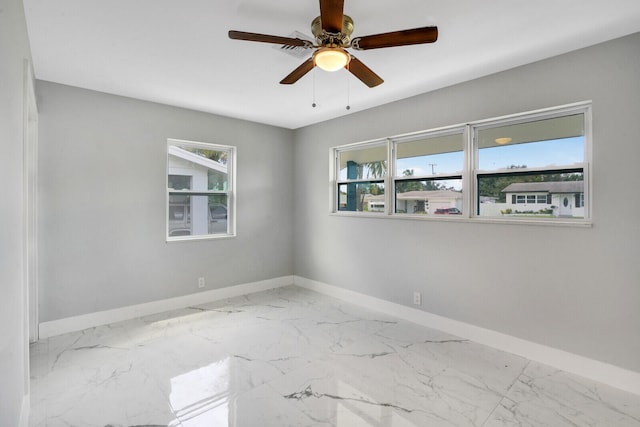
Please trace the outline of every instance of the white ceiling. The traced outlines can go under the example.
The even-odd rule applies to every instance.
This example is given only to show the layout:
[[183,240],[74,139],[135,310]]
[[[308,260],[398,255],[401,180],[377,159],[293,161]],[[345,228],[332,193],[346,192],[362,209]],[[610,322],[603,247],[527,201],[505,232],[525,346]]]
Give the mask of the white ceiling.
[[279,52],[276,45],[227,39],[229,29],[285,36],[299,30],[311,38],[310,23],[320,13],[318,0],[281,0],[274,2],[257,0],[24,0],[36,78],[44,80],[294,129],[485,75],[640,31],[640,0],[438,0],[345,0],[345,11],[355,22],[354,37],[390,31],[434,25],[439,28],[439,40],[433,44],[399,47],[356,52],[357,57],[384,79],[385,83],[375,88],[368,88],[344,70],[330,73],[315,69],[292,86],[280,85],[279,81],[304,60]]

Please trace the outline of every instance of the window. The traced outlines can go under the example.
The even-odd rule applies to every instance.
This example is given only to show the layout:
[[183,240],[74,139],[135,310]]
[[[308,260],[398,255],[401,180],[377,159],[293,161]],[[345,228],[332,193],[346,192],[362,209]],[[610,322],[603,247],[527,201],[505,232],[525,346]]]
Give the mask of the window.
[[[585,111],[571,111],[550,113],[489,122],[472,128],[474,135],[474,147],[477,151],[476,185],[478,199],[490,200],[494,203],[477,203],[477,217],[500,217],[536,219],[573,218],[585,218],[584,206],[572,201],[580,201],[580,196],[573,197],[573,193],[584,194],[585,144]],[[571,202],[563,203],[566,193],[572,193]]]
[[463,211],[462,178],[464,166],[464,129],[460,128],[453,130],[423,134],[408,138],[393,139],[395,213],[427,215],[453,208]]
[[387,172],[387,149],[385,143],[374,143],[361,146],[343,148],[336,151],[335,160],[337,164],[336,168],[338,172],[337,181],[337,194],[335,210],[342,211],[383,213],[385,209],[385,179]]
[[589,102],[572,105],[400,136],[377,141],[338,147],[334,148],[332,212],[374,213],[379,216],[408,216],[414,218],[445,218],[459,220],[491,220],[586,223],[589,217],[590,107]]
[[169,139],[167,148],[167,240],[186,240],[219,237],[235,236],[234,212],[235,200],[234,189],[235,181],[234,176],[235,148],[230,146],[175,140]]

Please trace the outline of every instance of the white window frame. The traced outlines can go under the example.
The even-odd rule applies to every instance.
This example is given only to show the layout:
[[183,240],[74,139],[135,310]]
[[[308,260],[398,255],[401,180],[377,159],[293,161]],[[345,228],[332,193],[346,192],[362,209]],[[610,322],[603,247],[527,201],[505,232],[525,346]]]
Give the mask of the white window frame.
[[470,218],[482,221],[489,221],[502,220],[512,222],[520,222],[551,223],[555,224],[562,223],[582,225],[589,225],[591,220],[591,214],[590,204],[584,206],[584,219],[574,218],[535,219],[531,218],[523,219],[513,217],[505,218],[482,216],[478,214],[478,204],[477,184],[480,176],[494,174],[508,174],[514,171],[506,169],[478,170],[478,143],[477,139],[478,131],[489,128],[526,123],[578,114],[583,114],[584,120],[584,127],[583,162],[578,164],[537,167],[518,169],[518,173],[560,173],[566,171],[582,170],[583,176],[585,200],[591,202],[589,166],[591,162],[591,102],[584,102],[570,105],[523,113],[480,121],[470,125],[470,149],[473,155],[473,166],[471,182],[474,188],[473,194],[475,203]]
[[[166,192],[165,207],[165,237],[167,242],[203,240],[232,238],[236,236],[236,176],[237,150],[234,146],[169,138],[167,140],[166,153],[166,171],[164,179]],[[170,173],[170,161],[169,159],[171,147],[190,147],[210,150],[227,152],[227,190],[180,190],[170,189],[168,185],[168,179],[170,175],[177,175],[174,173]],[[227,233],[178,236],[170,236],[170,223],[169,219],[170,205],[170,196],[175,194],[194,195],[227,195]]]
[[[593,201],[591,189],[592,141],[592,113],[591,100],[577,103],[471,122],[357,143],[338,146],[330,148],[330,189],[329,194],[330,214],[341,216],[361,216],[381,218],[395,218],[444,221],[460,221],[494,223],[512,223],[581,226],[592,226],[592,205]],[[523,169],[519,172],[535,172],[548,173],[581,170],[583,177],[584,218],[525,218],[489,216],[480,216],[478,212],[480,203],[477,191],[478,176],[485,174],[508,173],[509,170],[498,169],[485,171],[478,170],[478,157],[477,134],[479,130],[489,128],[567,116],[583,113],[584,121],[584,151],[583,162],[575,164]],[[395,182],[410,179],[402,177],[396,177],[396,158],[395,148],[397,144],[419,139],[462,132],[464,136],[464,166],[462,177],[463,215],[412,215],[404,213],[395,213]],[[345,181],[339,179],[339,153],[346,150],[362,149],[368,146],[386,142],[387,146],[387,172],[384,178],[385,194],[385,208],[383,213],[374,213],[351,211],[342,211],[338,209],[339,200],[338,187]],[[415,178],[433,179],[456,175],[448,173]]]
[[[395,194],[396,183],[399,182],[417,180],[432,180],[434,181],[452,179],[461,179],[462,183],[463,212],[467,210],[469,206],[465,197],[465,173],[467,161],[467,157],[466,142],[468,138],[468,126],[456,125],[412,134],[393,138],[389,138],[391,153],[390,159],[389,174],[392,188],[390,188],[391,210],[389,214],[393,215],[412,216],[408,213],[396,213],[397,208],[396,204],[397,198]],[[463,162],[460,174],[450,173],[441,173],[428,175],[405,177],[396,176],[397,150],[398,145],[403,144],[409,144],[414,141],[445,136],[458,135],[462,135],[463,143],[461,148],[463,153]],[[417,215],[421,217],[424,215]]]
[[[380,216],[386,214],[389,203],[389,195],[388,178],[391,172],[391,166],[389,163],[388,140],[384,139],[379,139],[358,143],[345,145],[334,148],[331,152],[330,172],[333,176],[332,181],[333,182],[331,194],[331,212],[338,212],[343,215],[349,215]],[[387,153],[386,157],[387,163],[387,168],[386,173],[383,177],[375,178],[342,179],[339,177],[340,171],[340,154],[345,152],[385,146],[387,144]],[[346,184],[357,184],[376,183],[381,181],[384,185],[385,203],[385,208],[382,212],[378,211],[348,211],[339,209],[340,197],[339,186]]]

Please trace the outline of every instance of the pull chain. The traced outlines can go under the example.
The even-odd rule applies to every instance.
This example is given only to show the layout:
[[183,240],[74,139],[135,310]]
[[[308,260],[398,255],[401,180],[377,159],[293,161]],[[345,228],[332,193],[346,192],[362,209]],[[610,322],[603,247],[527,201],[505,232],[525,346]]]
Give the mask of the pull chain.
[[[346,76],[347,80],[347,101],[346,110],[350,110],[350,75],[348,72]],[[349,65],[347,65],[347,70],[349,70]]]
[[315,97],[316,99],[316,71],[314,66],[313,73],[313,83],[312,81],[313,88],[313,92],[312,107],[315,108],[316,106]]

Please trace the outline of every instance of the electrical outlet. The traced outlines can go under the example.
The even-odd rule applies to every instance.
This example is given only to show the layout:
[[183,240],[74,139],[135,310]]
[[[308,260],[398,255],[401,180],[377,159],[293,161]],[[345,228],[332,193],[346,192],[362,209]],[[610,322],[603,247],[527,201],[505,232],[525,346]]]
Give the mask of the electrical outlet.
[[414,305],[421,305],[422,303],[421,293],[419,292],[414,292],[413,297],[413,301]]
[[199,279],[198,277],[198,288],[204,288],[205,286],[205,279],[204,277],[200,277]]

